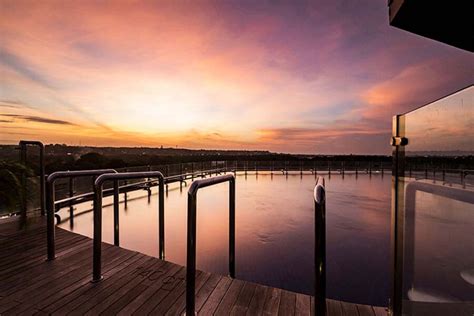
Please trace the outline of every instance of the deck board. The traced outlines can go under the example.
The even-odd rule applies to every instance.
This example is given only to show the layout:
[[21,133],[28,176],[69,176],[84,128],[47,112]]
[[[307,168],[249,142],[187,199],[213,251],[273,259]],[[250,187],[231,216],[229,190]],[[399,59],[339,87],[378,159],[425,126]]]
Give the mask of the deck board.
[[[7,315],[123,315],[182,315],[185,310],[186,271],[184,267],[136,252],[104,243],[102,249],[102,271],[104,278],[100,283],[90,283],[92,272],[92,239],[58,228],[56,230],[56,260],[46,261],[46,230],[44,220],[40,220],[19,231],[16,223],[0,223],[0,246],[2,253],[0,260],[0,315]],[[314,298],[309,296],[197,270],[195,295],[196,311],[202,315],[310,315],[314,309]],[[385,308],[354,304],[327,299],[328,315],[358,315],[377,316],[388,315]]]
[[[233,305],[231,312],[232,315],[242,315],[246,314],[247,311],[250,303],[255,292],[256,287],[256,283],[244,282],[243,286],[239,294],[237,299]],[[235,283],[238,280],[234,280]],[[229,313],[224,313],[227,314]]]
[[268,288],[264,286],[257,284],[255,290],[255,292],[249,305],[249,307],[247,311],[247,315],[259,315],[263,314],[263,312],[267,290]]
[[296,306],[296,294],[285,290],[282,290],[281,295],[280,304],[278,312],[279,315],[294,315]]

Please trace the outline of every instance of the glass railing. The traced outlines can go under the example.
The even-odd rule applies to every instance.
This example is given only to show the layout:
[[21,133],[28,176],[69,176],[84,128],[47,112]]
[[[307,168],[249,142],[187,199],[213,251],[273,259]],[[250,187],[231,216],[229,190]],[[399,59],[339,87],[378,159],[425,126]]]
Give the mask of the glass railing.
[[412,111],[394,118],[394,143],[403,144],[394,146],[393,193],[392,210],[393,282],[391,304],[391,310],[396,315],[474,315],[474,87],[471,86]]

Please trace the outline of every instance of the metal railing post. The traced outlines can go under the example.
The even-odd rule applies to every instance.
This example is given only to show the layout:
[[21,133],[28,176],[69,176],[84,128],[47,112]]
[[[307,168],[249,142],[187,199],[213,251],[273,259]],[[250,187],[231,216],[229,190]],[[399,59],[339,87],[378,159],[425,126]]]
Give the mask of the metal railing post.
[[[194,291],[195,287],[196,254],[196,200],[194,195],[188,194],[187,234],[187,249],[186,272],[186,315],[195,315],[195,295]],[[198,179],[193,185],[199,181]]]
[[117,199],[119,189],[118,184],[118,180],[128,180],[144,178],[158,178],[159,192],[159,202],[158,206],[159,220],[158,226],[159,242],[159,258],[164,259],[165,248],[164,215],[164,177],[162,173],[158,171],[146,171],[144,172],[110,173],[100,175],[96,180],[94,184],[94,199],[93,216],[94,220],[93,245],[93,269],[92,282],[94,283],[102,280],[101,269],[101,255],[102,233],[102,210],[103,184],[107,181],[114,181],[114,218],[114,222],[117,226],[114,227],[114,232],[117,236],[114,234],[114,244],[118,239],[118,232],[115,230],[118,229],[118,197]]
[[314,192],[315,216],[315,221],[314,225],[315,229],[315,245],[314,254],[315,266],[314,264],[315,272],[315,282],[314,286],[315,292],[315,304],[314,315],[326,315],[326,218],[325,183],[324,178],[318,177]]
[[235,178],[231,178],[229,182],[229,274],[231,278],[235,278]]
[[115,247],[120,245],[119,226],[120,221],[119,220],[119,185],[118,180],[114,180],[113,187],[114,191],[113,196],[114,219],[114,243]]
[[103,277],[101,273],[101,255],[102,233],[102,184],[98,185],[94,184],[94,189],[93,215],[93,276],[92,281],[93,283],[101,281]]
[[227,174],[220,176],[206,179],[196,180],[191,186],[188,192],[187,237],[186,292],[186,315],[195,315],[195,285],[196,263],[196,222],[197,212],[196,208],[197,204],[197,191],[201,188],[229,181],[229,274],[231,278],[235,278],[235,177],[231,174]]
[[[54,181],[48,181],[47,186],[47,220],[46,218],[47,224],[47,260],[55,260],[55,225],[54,221],[55,217],[55,209],[54,205],[55,197]],[[54,173],[47,178],[49,179]]]
[[[128,196],[126,190],[124,193],[124,208],[127,209],[128,205]],[[129,172],[128,171],[128,168],[125,168],[125,173]],[[124,181],[124,184],[127,185],[128,183],[128,181]],[[95,181],[94,182],[95,184]]]
[[165,195],[164,190],[165,192],[164,185],[164,178],[159,178],[158,189],[159,198],[158,196],[159,208],[159,258],[163,260],[165,259],[165,227],[164,223],[165,219],[164,210],[164,197]]
[[[151,186],[149,182],[148,185],[147,189],[148,197],[148,202],[150,202],[152,192],[151,191]],[[150,172],[151,171],[151,167],[149,164],[147,170],[148,171]],[[147,178],[148,181],[150,181],[150,178]]]
[[[72,200],[69,203],[69,209],[70,223],[70,227],[73,227],[74,225],[74,208]],[[74,195],[74,178],[70,177],[72,178],[69,178],[69,196],[71,199]]]
[[63,171],[55,172],[49,175],[46,182],[47,196],[47,207],[46,211],[47,217],[46,219],[47,223],[47,260],[55,260],[55,222],[54,224],[55,216],[55,181],[61,178],[70,178],[88,176],[95,176],[110,173],[116,173],[115,169],[100,169],[98,170],[68,171]]

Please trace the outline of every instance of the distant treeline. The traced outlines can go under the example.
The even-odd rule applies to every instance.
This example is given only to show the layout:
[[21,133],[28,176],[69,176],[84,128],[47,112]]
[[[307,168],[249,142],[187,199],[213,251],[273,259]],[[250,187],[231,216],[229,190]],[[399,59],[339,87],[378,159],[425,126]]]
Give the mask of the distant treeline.
[[[371,162],[378,164],[390,165],[393,157],[380,155],[303,155],[276,153],[265,151],[213,150],[198,150],[171,148],[144,148],[86,147],[59,145],[46,145],[45,150],[46,173],[62,170],[77,170],[107,168],[122,168],[138,166],[173,164],[190,162],[213,161],[287,161],[291,162],[298,161],[304,161],[307,166],[309,162],[332,162],[334,166],[343,162],[350,164],[357,162],[366,163]],[[451,168],[474,169],[474,156],[443,157],[444,156],[423,156],[411,157],[408,162],[416,168]],[[18,162],[19,153],[15,146],[7,145],[0,145],[0,160]],[[32,147],[28,151],[28,166],[33,170],[38,170],[38,154],[36,148]]]

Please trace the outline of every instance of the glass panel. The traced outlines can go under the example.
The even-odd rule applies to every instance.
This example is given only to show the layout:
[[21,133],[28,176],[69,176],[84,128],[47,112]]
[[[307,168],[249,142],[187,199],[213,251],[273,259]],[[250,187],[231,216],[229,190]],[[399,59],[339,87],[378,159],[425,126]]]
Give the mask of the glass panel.
[[401,296],[403,314],[416,315],[474,315],[474,155],[474,87],[471,86],[460,91],[401,116],[400,134],[408,139],[408,145],[404,146],[399,156],[401,160],[402,176],[398,178],[399,183],[396,195],[399,214],[403,214],[398,219],[403,239],[402,254],[396,254],[401,258],[403,275],[402,280]]

